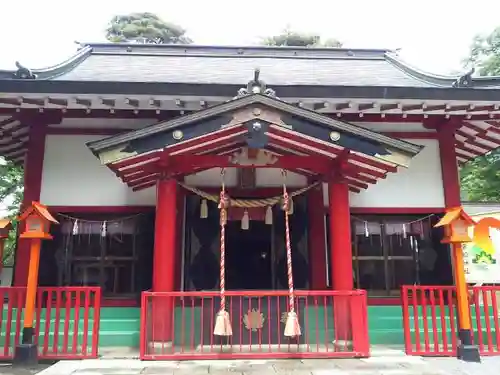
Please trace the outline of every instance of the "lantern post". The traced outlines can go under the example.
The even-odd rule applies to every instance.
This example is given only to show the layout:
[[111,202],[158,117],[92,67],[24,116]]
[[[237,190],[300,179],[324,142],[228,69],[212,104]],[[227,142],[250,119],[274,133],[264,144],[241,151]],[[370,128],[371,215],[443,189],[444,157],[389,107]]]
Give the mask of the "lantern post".
[[472,238],[469,234],[469,227],[476,225],[474,220],[464,212],[463,207],[449,208],[443,218],[434,227],[444,227],[444,237],[441,242],[450,244],[452,249],[452,254],[454,262],[454,278],[456,290],[458,318],[458,338],[457,357],[462,360],[470,362],[480,362],[480,354],[477,346],[472,343],[473,332],[471,326],[470,309],[468,299],[468,294],[467,285],[465,277],[463,251],[462,244],[472,242]]
[[3,266],[3,262],[4,250],[5,242],[9,235],[9,232],[12,230],[13,226],[11,220],[7,219],[0,219],[0,274],[1,274]]
[[32,202],[31,206],[24,210],[19,217],[19,222],[25,222],[24,230],[19,237],[22,240],[28,240],[31,242],[29,268],[26,292],[24,315],[24,320],[21,343],[15,347],[14,363],[18,364],[29,365],[36,364],[38,361],[37,347],[34,341],[34,317],[35,303],[37,291],[39,262],[40,256],[41,240],[48,240],[52,239],[50,232],[50,225],[53,223],[58,224],[58,222],[49,212],[45,206],[37,202]]

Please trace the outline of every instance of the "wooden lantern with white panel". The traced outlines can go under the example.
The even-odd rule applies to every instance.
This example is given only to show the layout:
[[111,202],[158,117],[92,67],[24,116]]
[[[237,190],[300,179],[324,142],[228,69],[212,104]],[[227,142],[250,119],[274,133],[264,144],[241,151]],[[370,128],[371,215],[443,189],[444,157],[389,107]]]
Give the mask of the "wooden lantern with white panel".
[[475,225],[475,221],[467,214],[465,212],[461,206],[456,208],[448,209],[446,213],[440,221],[434,227],[444,227],[444,238],[440,241],[443,243],[467,243],[472,241],[469,230],[471,226]]
[[20,238],[33,239],[52,239],[50,232],[50,224],[58,224],[58,221],[51,215],[46,206],[43,205],[37,202],[33,202],[19,217],[19,221],[25,223],[24,230],[20,235]]

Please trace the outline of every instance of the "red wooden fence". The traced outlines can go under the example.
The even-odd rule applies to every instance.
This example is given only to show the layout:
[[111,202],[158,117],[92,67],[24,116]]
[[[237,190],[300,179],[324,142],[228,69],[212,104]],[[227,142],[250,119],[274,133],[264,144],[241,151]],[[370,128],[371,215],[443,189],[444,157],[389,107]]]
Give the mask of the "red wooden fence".
[[367,316],[367,297],[365,291],[296,291],[296,310],[303,334],[297,338],[288,338],[284,336],[284,323],[288,309],[288,291],[232,291],[226,293],[226,305],[230,315],[233,335],[229,337],[213,336],[214,321],[219,307],[219,292],[172,292],[166,293],[144,292],[142,296],[141,329],[141,340],[140,345],[141,359],[147,360],[158,359],[224,359],[247,358],[364,357],[369,356],[369,346]]
[[[38,347],[40,359],[71,359],[98,358],[98,346],[101,292],[99,287],[54,287],[52,288],[39,288],[36,301],[35,330],[34,340]],[[0,301],[4,304],[0,311],[0,360],[8,360],[13,358],[15,347],[20,343],[23,325],[23,312],[25,300],[25,287],[1,287],[0,292]]]
[[[403,286],[402,291],[402,301],[405,343],[405,347],[407,355],[436,356],[456,356],[457,338],[457,324],[455,286]],[[482,286],[480,287],[470,287],[469,298],[473,336],[472,340],[479,348],[480,354],[484,356],[491,355],[500,355],[500,319],[499,314],[500,286]]]

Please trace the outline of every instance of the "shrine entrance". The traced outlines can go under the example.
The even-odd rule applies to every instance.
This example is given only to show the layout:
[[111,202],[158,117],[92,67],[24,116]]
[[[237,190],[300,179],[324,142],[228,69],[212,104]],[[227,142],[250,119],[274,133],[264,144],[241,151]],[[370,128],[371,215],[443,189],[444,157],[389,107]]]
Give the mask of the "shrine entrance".
[[[96,156],[136,192],[156,185],[156,210],[152,293],[143,292],[141,358],[241,358],[245,356],[296,357],[366,356],[368,351],[366,291],[353,290],[350,212],[349,198],[351,192],[359,192],[407,164],[423,148],[285,102],[275,97],[258,78],[258,70],[253,81],[231,101],[141,129],[86,144]],[[309,225],[308,212],[324,212],[324,182],[328,187],[331,281],[332,290],[308,290],[311,264],[324,262],[310,257],[307,230],[324,225],[322,218]],[[248,190],[268,186],[280,187],[271,196],[242,198],[236,188]],[[178,260],[174,251],[180,243],[179,233],[185,234],[182,243],[182,292],[175,291]],[[178,214],[180,195],[186,194],[182,229]],[[320,191],[319,198],[308,208],[307,193]],[[241,170],[251,171],[252,179],[242,175]],[[314,248],[319,249],[325,244],[319,243]]]
[[226,286],[228,290],[268,290],[273,289],[273,276],[274,272],[273,261],[272,240],[272,226],[266,224],[262,221],[254,221],[249,225],[248,229],[242,229],[239,221],[232,221],[227,224],[226,251],[226,263],[227,275]]

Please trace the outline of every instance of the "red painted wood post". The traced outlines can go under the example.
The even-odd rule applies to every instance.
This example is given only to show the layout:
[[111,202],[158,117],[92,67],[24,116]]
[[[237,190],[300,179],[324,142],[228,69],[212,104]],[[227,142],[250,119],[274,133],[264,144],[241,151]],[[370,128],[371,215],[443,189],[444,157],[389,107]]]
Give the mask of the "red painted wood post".
[[[153,292],[170,292],[174,290],[175,284],[175,266],[177,223],[177,197],[178,191],[177,182],[172,179],[163,179],[158,181],[157,186],[157,203],[155,225],[155,237],[153,271]],[[173,305],[173,297],[158,296],[152,299],[153,307],[153,316],[152,320],[153,328],[153,338],[163,342],[167,342],[171,340]]]
[[[35,123],[30,126],[29,133],[29,139],[27,142],[27,151],[24,164],[24,187],[23,200],[21,206],[21,210],[32,204],[31,202],[40,200],[44,154],[45,150],[46,128],[46,123]],[[30,241],[19,241],[17,247],[15,257],[14,282],[15,286],[27,286],[30,252]],[[19,228],[19,233],[22,233],[25,224],[21,224],[21,228]]]
[[325,236],[324,213],[323,187],[322,184],[310,190],[307,194],[309,230],[308,236],[309,248],[310,277],[311,283],[310,288],[314,290],[326,290],[327,286],[326,269]]
[[457,207],[461,205],[460,191],[459,176],[456,156],[455,145],[456,142],[455,137],[456,125],[453,123],[447,122],[442,124],[437,128],[438,134],[439,150],[440,156],[443,187],[444,199],[446,208]]
[[[348,184],[343,181],[333,180],[329,182],[330,243],[331,263],[330,265],[332,289],[345,291],[353,289],[353,272],[352,259],[351,236],[350,210],[349,205],[349,189]],[[341,341],[351,341],[352,333],[352,324],[348,298],[341,296],[335,296],[334,301],[334,312],[336,324],[337,338]]]

